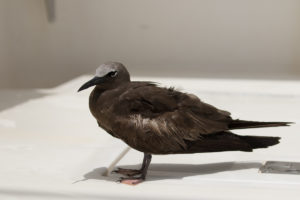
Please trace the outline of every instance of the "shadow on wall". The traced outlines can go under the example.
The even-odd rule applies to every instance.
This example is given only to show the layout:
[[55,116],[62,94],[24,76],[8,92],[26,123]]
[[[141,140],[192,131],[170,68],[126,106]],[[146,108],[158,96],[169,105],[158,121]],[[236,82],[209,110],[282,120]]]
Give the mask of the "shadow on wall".
[[47,95],[47,94],[32,90],[2,90],[0,94],[1,94],[0,99],[1,99],[0,108],[0,112],[2,111],[10,108],[30,100],[40,98]]

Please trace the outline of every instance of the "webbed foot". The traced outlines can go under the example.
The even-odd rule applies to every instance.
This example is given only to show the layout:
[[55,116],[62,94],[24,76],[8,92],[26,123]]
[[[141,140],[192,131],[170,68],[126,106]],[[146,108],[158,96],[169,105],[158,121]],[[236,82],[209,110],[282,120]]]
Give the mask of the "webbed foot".
[[142,170],[131,169],[117,168],[116,170],[112,171],[112,173],[116,173],[121,174],[126,176],[131,177],[142,174]]
[[145,179],[142,177],[137,177],[127,178],[121,177],[119,180],[120,183],[130,185],[136,185],[144,181]]

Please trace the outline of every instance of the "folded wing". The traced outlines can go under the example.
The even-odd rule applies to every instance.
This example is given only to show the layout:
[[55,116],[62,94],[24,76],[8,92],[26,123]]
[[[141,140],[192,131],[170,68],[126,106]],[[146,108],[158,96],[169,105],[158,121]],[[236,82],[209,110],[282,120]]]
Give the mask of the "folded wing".
[[[147,140],[156,146],[154,147],[149,144],[148,148],[152,150],[156,148],[159,149],[159,145],[164,145],[164,151],[172,152],[188,148],[187,141],[194,141],[201,140],[203,135],[211,134],[228,130],[228,125],[232,120],[229,112],[220,110],[208,104],[202,102],[194,95],[179,92],[173,89],[161,88],[149,83],[137,83],[136,87],[132,87],[126,92],[119,96],[119,101],[115,104],[115,109],[123,113],[118,120],[120,124],[119,129],[115,131],[128,130],[124,126],[130,126],[131,130],[135,130],[134,133],[126,133],[129,134],[136,134],[128,138],[136,138],[137,142],[140,139]],[[138,144],[134,147],[137,148]],[[147,149],[143,149],[145,152]],[[143,148],[147,147],[139,147]]]

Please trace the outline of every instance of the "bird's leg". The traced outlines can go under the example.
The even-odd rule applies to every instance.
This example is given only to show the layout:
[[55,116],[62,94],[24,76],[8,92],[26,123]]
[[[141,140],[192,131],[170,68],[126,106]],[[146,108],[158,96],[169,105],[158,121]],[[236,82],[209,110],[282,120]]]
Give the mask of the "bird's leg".
[[144,153],[144,157],[142,166],[140,170],[137,170],[141,172],[135,175],[141,174],[139,175],[141,176],[135,177],[132,176],[128,178],[123,178],[123,176],[120,180],[121,183],[132,185],[136,185],[136,184],[140,183],[145,180],[147,174],[148,168],[150,164],[152,156],[152,155],[148,153]]
[[142,172],[146,165],[146,153],[144,153],[144,156],[142,165],[140,169],[130,169],[120,168],[116,168],[118,169],[111,172],[116,173],[124,175],[130,177],[135,176],[141,174],[142,174]]

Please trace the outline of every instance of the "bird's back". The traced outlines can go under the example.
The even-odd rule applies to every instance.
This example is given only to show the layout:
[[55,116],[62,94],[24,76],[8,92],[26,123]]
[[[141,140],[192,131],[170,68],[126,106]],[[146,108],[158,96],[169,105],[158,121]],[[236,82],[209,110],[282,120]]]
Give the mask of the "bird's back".
[[231,119],[228,112],[220,110],[202,102],[194,95],[179,92],[171,88],[161,88],[150,82],[130,82],[114,89],[108,90],[102,90],[96,87],[90,97],[90,107],[91,111],[96,118],[99,125],[112,135],[121,139],[134,148],[144,152],[158,153],[169,153],[183,151],[187,148],[187,141],[192,141],[200,139],[202,134],[209,134],[213,132],[218,132],[227,129],[227,121]]
[[[188,153],[226,151],[230,150],[250,151],[254,148],[262,148],[260,147],[255,147],[249,143],[249,138],[244,138],[228,132],[233,123],[240,122],[238,127],[243,128],[259,126],[261,122],[244,123],[249,121],[234,120],[230,117],[230,113],[205,103],[194,95],[180,92],[170,88],[162,88],[151,82],[129,82],[115,88],[107,90],[100,89],[96,87],[90,97],[90,107],[91,111],[97,120],[99,125],[113,136],[121,139],[134,149],[144,152],[155,154]],[[267,142],[266,146],[277,143],[275,142]]]

